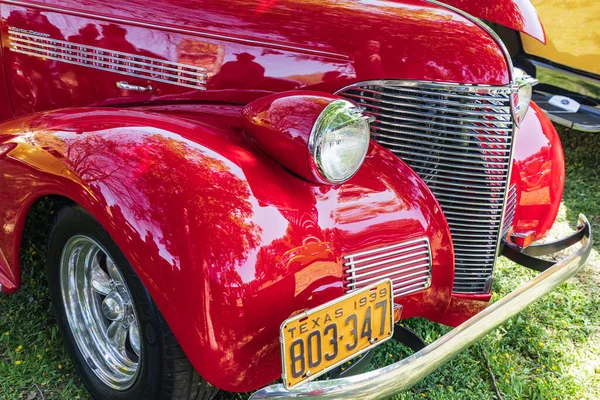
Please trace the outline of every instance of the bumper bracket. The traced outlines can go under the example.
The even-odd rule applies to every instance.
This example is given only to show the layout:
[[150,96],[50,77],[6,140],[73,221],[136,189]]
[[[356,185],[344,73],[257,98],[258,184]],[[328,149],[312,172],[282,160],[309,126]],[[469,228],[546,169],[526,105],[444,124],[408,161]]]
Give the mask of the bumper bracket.
[[557,241],[541,244],[535,244],[522,248],[513,243],[509,240],[503,240],[501,254],[513,261],[521,265],[539,272],[542,272],[554,266],[559,261],[553,261],[537,258],[535,256],[549,255],[563,250],[589,237],[591,233],[589,224],[585,223],[581,224],[581,218],[575,233],[567,237]]

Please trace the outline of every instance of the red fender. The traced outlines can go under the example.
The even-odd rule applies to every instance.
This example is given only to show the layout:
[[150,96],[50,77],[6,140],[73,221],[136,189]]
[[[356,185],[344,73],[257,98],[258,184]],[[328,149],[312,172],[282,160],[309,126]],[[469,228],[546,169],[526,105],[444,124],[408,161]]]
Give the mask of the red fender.
[[19,284],[18,251],[25,216],[32,203],[41,196],[54,193],[72,199],[93,214],[121,248],[157,304],[192,364],[211,384],[229,391],[252,391],[276,379],[281,374],[279,324],[295,312],[319,305],[344,294],[342,255],[428,236],[432,250],[432,279],[430,288],[401,298],[403,317],[421,316],[433,319],[442,314],[448,305],[453,282],[453,253],[448,226],[437,202],[422,180],[396,156],[374,143],[361,169],[349,182],[335,186],[314,184],[296,177],[255,148],[235,130],[241,123],[241,117],[222,118],[217,127],[193,121],[198,115],[181,118],[157,113],[111,109],[74,109],[23,117],[0,126],[0,172],[0,227],[0,252],[5,256],[2,267],[5,282],[11,281],[13,290]]
[[533,241],[542,238],[551,228],[556,218],[562,197],[565,183],[565,166],[563,150],[559,137],[554,127],[543,111],[536,104],[532,102],[517,135],[515,143],[511,180],[511,184],[516,185],[517,193],[517,201],[512,231],[520,234],[533,233]]
[[530,0],[445,0],[442,2],[464,11],[478,18],[504,26],[529,35],[543,43],[547,42],[546,41],[545,33],[540,19],[533,5]]

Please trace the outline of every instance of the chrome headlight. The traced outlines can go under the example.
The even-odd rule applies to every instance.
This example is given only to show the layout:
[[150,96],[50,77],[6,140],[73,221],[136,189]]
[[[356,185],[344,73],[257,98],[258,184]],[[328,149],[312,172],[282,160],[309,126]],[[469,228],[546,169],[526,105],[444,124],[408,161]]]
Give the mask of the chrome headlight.
[[369,146],[370,136],[369,117],[365,116],[360,108],[345,100],[336,100],[325,107],[313,126],[308,143],[314,166],[320,178],[332,183],[340,183],[349,179],[358,171],[364,160]]
[[538,83],[538,80],[530,76],[521,69],[519,68],[514,68],[514,73],[515,81],[518,86],[518,101],[515,105],[515,109],[516,113],[517,123],[518,124],[522,121],[526,114],[532,97],[532,87]]

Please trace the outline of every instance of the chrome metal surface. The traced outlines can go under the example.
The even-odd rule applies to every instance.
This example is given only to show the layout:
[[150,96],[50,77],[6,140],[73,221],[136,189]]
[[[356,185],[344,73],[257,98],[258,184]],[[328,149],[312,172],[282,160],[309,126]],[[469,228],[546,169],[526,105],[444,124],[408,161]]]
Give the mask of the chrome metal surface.
[[11,51],[36,57],[90,68],[138,78],[201,90],[204,90],[207,77],[206,69],[199,66],[172,62],[167,60],[110,50],[31,34],[9,26],[8,38]]
[[[315,171],[321,180],[333,183],[341,183],[348,180],[357,172],[364,161],[368,150],[370,140],[369,135],[369,123],[373,118],[363,114],[362,109],[355,107],[352,103],[345,100],[335,100],[325,107],[317,119],[310,133],[308,144],[308,149],[312,156],[312,163]],[[359,123],[363,121],[366,123],[365,128],[362,132],[365,140],[360,159],[358,163],[342,177],[335,177],[328,174],[324,165],[324,141],[326,136],[330,133],[349,125]]]
[[124,90],[138,91],[141,92],[152,91],[153,89],[150,85],[145,87],[144,86],[132,85],[124,81],[120,81],[116,83],[117,87]]
[[[389,149],[412,167],[428,185],[440,203],[450,226],[455,249],[455,276],[454,293],[488,293],[501,235],[505,205],[508,201],[507,184],[510,172],[515,129],[511,107],[511,97],[515,89],[511,87],[407,81],[366,81],[344,88],[338,94],[354,101],[375,118],[371,125],[373,139]],[[469,259],[478,255],[479,263],[473,264]],[[462,279],[468,275],[471,279]]]
[[513,221],[516,208],[517,200],[517,194],[516,185],[514,184],[510,186],[508,191],[507,200],[503,219],[504,218],[502,226],[502,233],[501,237],[505,237],[508,232],[512,226]]
[[515,82],[520,86],[518,87],[529,86],[534,86],[538,84],[539,84],[539,80],[529,75],[523,70],[519,68],[514,68],[515,74]]
[[530,105],[532,98],[533,90],[533,86],[537,85],[539,81],[529,75],[523,70],[519,68],[514,68],[515,83],[518,87],[518,101],[516,107],[518,111],[514,114],[519,117],[515,119],[519,123],[524,119]]
[[63,250],[60,268],[60,286],[64,308],[73,338],[90,369],[100,380],[113,389],[126,390],[134,383],[138,375],[141,347],[137,314],[128,287],[119,270],[101,244],[87,236],[77,235],[68,240]]
[[344,256],[345,276],[344,285],[348,293],[365,287],[377,281],[388,278],[393,282],[394,297],[398,297],[429,288],[431,283],[431,254],[429,240],[425,237],[404,242]]
[[[581,241],[582,247],[569,257],[560,261],[555,265],[518,288],[418,352],[400,361],[380,369],[345,378],[312,382],[288,391],[280,384],[269,386],[254,393],[249,399],[253,400],[274,399],[340,399],[359,398],[363,400],[386,399],[408,389],[468,347],[548,293],[577,273],[583,266],[591,251],[593,240],[591,235]],[[580,215],[579,220],[581,224],[590,225],[585,216]]]

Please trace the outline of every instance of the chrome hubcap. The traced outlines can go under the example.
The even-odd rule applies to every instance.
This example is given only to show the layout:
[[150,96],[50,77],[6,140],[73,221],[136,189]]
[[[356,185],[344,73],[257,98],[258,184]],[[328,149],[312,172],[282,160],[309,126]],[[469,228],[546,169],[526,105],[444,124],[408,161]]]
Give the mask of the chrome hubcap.
[[61,259],[60,272],[60,279],[62,298],[71,331],[77,345],[91,371],[103,382],[112,388],[119,390],[125,390],[133,384],[138,374],[141,350],[138,318],[135,310],[130,292],[118,268],[101,245],[93,239],[86,236],[79,235],[71,238],[64,247]]

